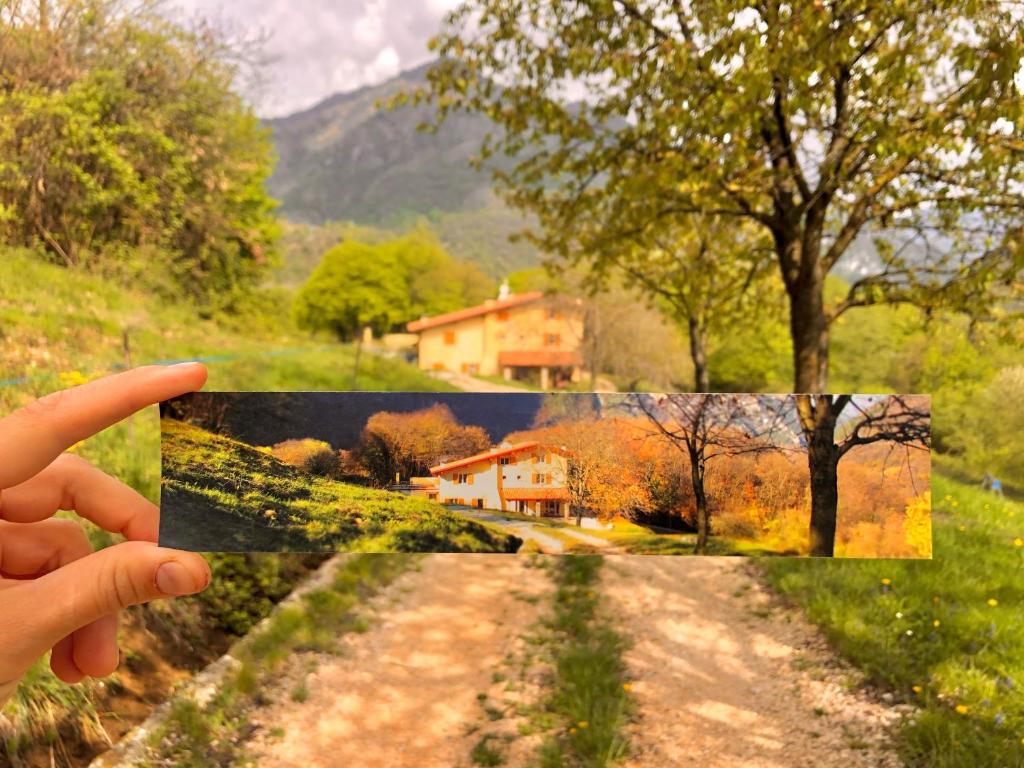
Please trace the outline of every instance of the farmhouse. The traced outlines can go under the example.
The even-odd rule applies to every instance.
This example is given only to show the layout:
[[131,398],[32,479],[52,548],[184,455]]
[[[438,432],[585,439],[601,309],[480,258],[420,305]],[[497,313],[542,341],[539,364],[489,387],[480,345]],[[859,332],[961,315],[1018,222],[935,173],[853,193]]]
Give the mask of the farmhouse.
[[579,380],[583,360],[580,351],[583,332],[582,316],[578,302],[548,297],[538,291],[512,295],[504,285],[498,298],[476,306],[408,323],[408,332],[418,334],[417,352],[419,368],[426,370],[448,371],[487,376],[502,376],[507,380],[527,380],[538,384],[544,389]]
[[560,451],[544,447],[534,441],[511,444],[505,443],[488,451],[430,468],[431,475],[439,479],[438,498],[443,504],[457,504],[504,511],[512,511],[539,516],[569,516],[569,493],[565,486],[567,463],[565,455]]

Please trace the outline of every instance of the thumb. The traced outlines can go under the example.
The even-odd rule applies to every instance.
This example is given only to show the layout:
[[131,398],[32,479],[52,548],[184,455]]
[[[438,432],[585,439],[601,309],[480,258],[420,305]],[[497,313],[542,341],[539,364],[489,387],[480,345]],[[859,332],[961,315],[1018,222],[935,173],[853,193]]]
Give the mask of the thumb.
[[57,641],[85,625],[130,606],[161,598],[180,596],[199,592],[208,585],[210,578],[209,566],[199,554],[158,547],[151,542],[131,541],[111,546],[64,566],[25,585],[35,618],[29,622],[34,626],[33,636],[45,648],[52,647]]

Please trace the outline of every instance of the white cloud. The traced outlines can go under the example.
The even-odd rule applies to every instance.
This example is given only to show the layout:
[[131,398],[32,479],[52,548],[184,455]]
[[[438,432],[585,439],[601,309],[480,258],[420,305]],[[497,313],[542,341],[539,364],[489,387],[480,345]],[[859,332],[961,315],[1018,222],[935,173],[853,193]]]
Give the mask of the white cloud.
[[386,79],[397,75],[400,71],[400,58],[394,47],[389,46],[380,51],[376,58],[371,64],[364,68],[365,78],[366,82],[374,82]]
[[303,0],[302,4],[282,0],[169,0],[165,13],[175,19],[191,21],[201,17],[234,35],[267,36],[264,53],[269,62],[262,72],[262,87],[249,93],[259,115],[273,118],[306,108],[338,92],[380,82],[400,73],[402,67],[416,67],[432,58],[425,43],[438,32],[442,18],[459,0]]

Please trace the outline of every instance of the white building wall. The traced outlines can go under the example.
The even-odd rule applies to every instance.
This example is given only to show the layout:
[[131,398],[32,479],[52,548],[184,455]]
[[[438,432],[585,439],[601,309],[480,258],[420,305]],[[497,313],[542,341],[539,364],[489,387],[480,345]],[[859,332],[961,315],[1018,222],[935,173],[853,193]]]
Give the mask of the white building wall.
[[[501,467],[504,488],[527,488],[548,487],[559,488],[565,486],[566,472],[567,465],[565,457],[539,449],[537,452],[525,452],[511,456],[513,463]],[[551,483],[542,485],[533,482],[534,473],[551,475]],[[550,456],[550,463],[544,460],[546,455]]]
[[[483,499],[483,508],[496,509],[502,509],[498,489],[497,461],[484,461],[449,471],[440,476],[439,489],[439,500],[443,503],[450,499],[463,499],[466,504],[472,506],[475,499]],[[453,481],[461,474],[473,474],[473,483],[457,483]]]

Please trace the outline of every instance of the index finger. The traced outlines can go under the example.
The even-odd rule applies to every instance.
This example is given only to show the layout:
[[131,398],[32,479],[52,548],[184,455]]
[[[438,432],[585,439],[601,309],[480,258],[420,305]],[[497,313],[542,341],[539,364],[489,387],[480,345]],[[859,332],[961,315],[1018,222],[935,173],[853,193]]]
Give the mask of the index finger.
[[52,393],[12,413],[0,421],[0,489],[11,487],[30,478],[54,461],[63,451],[80,441],[120,421],[146,406],[202,388],[207,376],[206,368],[198,363],[184,363],[172,366],[146,366],[99,379],[73,388]]

